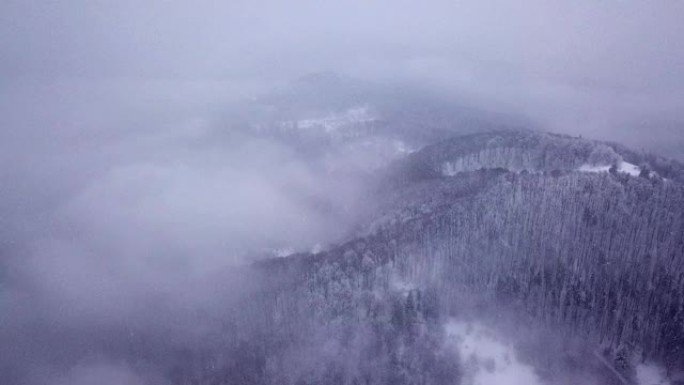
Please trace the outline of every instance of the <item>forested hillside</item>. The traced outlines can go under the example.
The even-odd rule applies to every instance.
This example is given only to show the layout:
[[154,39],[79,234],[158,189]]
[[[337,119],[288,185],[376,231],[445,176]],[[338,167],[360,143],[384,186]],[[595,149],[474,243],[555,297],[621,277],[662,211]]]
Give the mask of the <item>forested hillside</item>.
[[[448,176],[437,173],[415,173],[415,163],[425,166],[425,159],[441,161],[473,147],[458,147],[458,139],[428,148],[387,170],[391,182],[377,192],[384,197],[374,219],[355,238],[318,254],[299,254],[259,263],[250,269],[254,280],[265,283],[247,295],[225,321],[226,333],[211,349],[189,354],[195,364],[177,363],[176,383],[313,384],[456,384],[462,374],[455,351],[444,343],[443,323],[450,317],[461,315],[475,303],[480,310],[529,318],[564,335],[580,336],[588,348],[598,350],[627,378],[633,377],[632,358],[658,360],[672,372],[683,369],[684,353],[684,188],[680,183],[655,176],[572,171],[605,144],[567,138],[532,137],[526,133],[475,137],[489,144],[506,142],[507,151],[479,151],[477,171],[458,172]],[[503,168],[521,160],[522,171]],[[533,143],[514,147],[522,137]],[[543,157],[534,151],[544,142]]]
[[417,167],[424,167],[426,172],[447,175],[453,175],[460,172],[478,170],[482,168],[501,168],[518,172],[593,170],[592,166],[615,166],[619,172],[622,163],[636,166],[634,170],[637,175],[643,171],[646,176],[657,176],[667,179],[674,179],[684,183],[684,165],[676,161],[667,159],[650,154],[633,151],[618,144],[596,141],[564,135],[522,130],[506,130],[504,131],[477,133],[463,136],[459,136],[432,144],[404,162]]

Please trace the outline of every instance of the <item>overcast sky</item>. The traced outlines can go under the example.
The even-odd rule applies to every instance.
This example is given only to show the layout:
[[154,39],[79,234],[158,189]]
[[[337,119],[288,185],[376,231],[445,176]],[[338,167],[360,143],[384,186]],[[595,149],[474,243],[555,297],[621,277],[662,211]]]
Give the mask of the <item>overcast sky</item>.
[[681,1],[525,1],[367,1],[196,1],[74,1],[66,2],[9,0],[2,3],[2,70],[4,75],[35,77],[84,77],[96,79],[129,77],[195,80],[295,76],[304,72],[328,68],[353,72],[394,71],[420,72],[440,66],[454,77],[475,76],[480,73],[508,80],[527,77],[572,85],[636,91],[680,92],[684,81],[681,76],[684,53],[682,40],[684,5]]
[[[632,142],[634,130],[654,126],[669,133],[683,121],[684,101],[684,1],[581,0],[577,1],[440,1],[381,0],[377,1],[176,1],[28,1],[6,0],[0,6],[0,88],[3,105],[12,104],[19,84],[64,81],[80,86],[100,87],[98,99],[115,98],[122,92],[127,100],[114,100],[110,103],[147,110],[175,102],[180,105],[217,104],[231,98],[240,97],[313,71],[330,70],[371,78],[398,78],[432,82],[532,115],[551,129],[608,136],[619,130]],[[16,130],[32,123],[29,119],[4,126]],[[26,105],[12,105],[11,109],[25,113]]]

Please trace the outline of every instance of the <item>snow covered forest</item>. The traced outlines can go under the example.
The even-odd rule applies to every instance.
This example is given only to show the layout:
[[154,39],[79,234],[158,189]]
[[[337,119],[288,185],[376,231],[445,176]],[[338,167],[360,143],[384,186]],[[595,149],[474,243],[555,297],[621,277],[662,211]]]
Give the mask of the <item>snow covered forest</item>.
[[[668,180],[654,173],[586,172],[575,169],[599,149],[611,155],[594,162],[615,161],[620,155],[605,144],[530,132],[476,134],[426,148],[387,169],[376,193],[384,197],[375,212],[376,219],[365,225],[354,237],[325,251],[260,262],[249,269],[255,280],[268,282],[235,303],[237,310],[225,319],[225,334],[212,339],[213,350],[189,353],[178,361],[177,383],[316,384],[456,384],[463,373],[454,349],[445,343],[443,324],[451,317],[483,313],[519,317],[555,330],[558,335],[582,339],[584,345],[599,347],[603,356],[627,378],[634,378],[634,363],[646,360],[662,362],[671,373],[682,369],[684,349],[684,187],[677,180],[682,169],[668,170]],[[446,159],[467,166],[477,159],[476,169],[441,174],[439,165]],[[510,137],[531,145],[511,147]],[[604,374],[606,383],[617,381],[611,374]],[[642,167],[659,168],[643,163]]]

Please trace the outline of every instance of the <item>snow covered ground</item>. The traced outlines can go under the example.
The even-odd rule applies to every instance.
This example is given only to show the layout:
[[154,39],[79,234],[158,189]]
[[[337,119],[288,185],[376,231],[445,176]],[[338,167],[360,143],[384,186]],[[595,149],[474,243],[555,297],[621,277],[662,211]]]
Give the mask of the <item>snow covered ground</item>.
[[636,376],[638,385],[670,385],[671,383],[667,380],[665,370],[657,365],[651,364],[639,364],[636,368]]
[[[463,385],[554,385],[541,380],[532,366],[520,361],[514,347],[506,342],[494,331],[478,323],[452,320],[445,325],[448,342],[458,350],[464,372]],[[671,385],[663,368],[655,364],[649,363],[643,363],[636,366],[636,385]]]
[[[633,176],[639,176],[641,171],[639,167],[633,164],[623,161],[618,165],[617,171],[622,173],[626,173]],[[595,173],[604,172],[609,172],[611,165],[595,165],[585,164],[579,167],[578,171],[585,172],[597,172]]]
[[464,385],[542,385],[541,381],[535,372],[533,367],[519,361],[515,349],[496,337],[494,332],[478,324],[452,321],[446,325],[447,336],[450,342],[457,348],[462,361],[462,365],[465,370]]
[[324,117],[316,118],[302,119],[295,122],[288,122],[287,125],[300,129],[308,130],[317,129],[321,129],[328,133],[334,132],[343,127],[356,124],[373,122],[378,119],[370,112],[369,106],[359,106],[357,107],[351,108],[344,112],[339,114],[332,114]]
[[294,248],[290,247],[283,247],[285,248],[281,248],[273,249],[272,252],[274,256],[281,258],[288,257],[296,252]]
[[621,162],[620,166],[618,167],[618,171],[621,172],[626,173],[633,176],[639,176],[639,175],[641,171],[639,167],[633,164],[626,162]]

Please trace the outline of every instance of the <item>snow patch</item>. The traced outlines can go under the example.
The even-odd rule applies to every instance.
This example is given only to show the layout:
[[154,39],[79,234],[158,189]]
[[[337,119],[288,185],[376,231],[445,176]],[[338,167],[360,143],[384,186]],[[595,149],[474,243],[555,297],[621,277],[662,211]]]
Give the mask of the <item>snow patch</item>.
[[273,249],[273,254],[278,257],[281,258],[287,257],[295,253],[295,252],[294,248],[288,247],[284,247],[286,248],[281,248]]
[[351,108],[340,114],[333,114],[320,118],[316,118],[302,119],[295,122],[288,122],[287,125],[291,125],[299,129],[309,130],[316,129],[321,129],[327,133],[332,133],[345,126],[356,124],[373,122],[378,119],[370,112],[369,106],[360,106],[358,107]]
[[666,373],[664,369],[660,367],[653,364],[639,364],[636,368],[636,376],[638,385],[671,385],[670,381],[666,377]]
[[584,164],[578,168],[578,171],[583,172],[591,172],[593,173],[608,172],[611,166],[609,165],[594,165]]
[[325,246],[319,243],[316,243],[309,248],[307,247],[303,247],[297,248],[289,246],[278,247],[274,248],[267,248],[262,250],[266,253],[271,256],[281,258],[286,258],[298,253],[310,252],[312,254],[317,254],[321,252],[325,251]]
[[449,343],[453,344],[459,351],[465,373],[463,385],[541,385],[542,383],[532,366],[520,362],[513,347],[497,338],[494,332],[478,324],[462,322],[451,321],[445,327]]
[[[641,171],[639,167],[633,164],[622,161],[618,166],[617,171],[619,172],[628,174],[632,176],[639,176]],[[598,165],[584,164],[578,168],[578,171],[583,172],[595,172],[593,173],[609,172],[611,165]]]
[[621,172],[626,173],[633,176],[639,176],[640,172],[641,171],[639,167],[633,164],[626,162],[623,161],[618,168],[618,171]]
[[408,146],[404,142],[399,140],[395,140],[394,142],[393,140],[393,146],[397,154],[402,155],[409,154],[415,152],[415,149],[412,148]]

